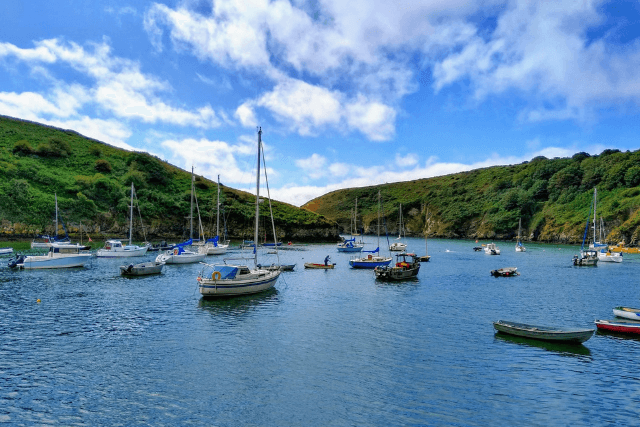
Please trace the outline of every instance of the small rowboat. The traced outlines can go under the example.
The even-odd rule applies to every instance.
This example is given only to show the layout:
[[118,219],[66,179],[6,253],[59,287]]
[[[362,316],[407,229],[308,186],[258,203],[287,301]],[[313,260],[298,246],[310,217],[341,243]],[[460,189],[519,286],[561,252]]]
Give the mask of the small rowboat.
[[500,320],[493,323],[494,327],[498,332],[523,337],[547,341],[574,343],[582,343],[588,340],[594,333],[596,329],[573,329],[544,326],[539,326]]
[[153,262],[148,262],[136,264],[131,264],[127,266],[120,266],[121,275],[126,276],[143,276],[147,275],[160,274],[164,263],[160,262],[152,261]]
[[618,317],[626,318],[632,320],[640,321],[640,309],[619,306],[613,309],[613,314]]
[[256,265],[259,269],[263,269],[271,271],[279,270],[282,271],[293,271],[296,265],[297,264],[280,264],[282,265],[273,264],[269,266],[264,266],[260,264]]
[[517,267],[504,267],[506,268],[502,268],[495,270],[491,270],[490,274],[496,277],[505,277],[518,276],[521,274],[517,271]]
[[636,334],[640,334],[640,322],[629,320],[596,320],[595,323],[598,329],[604,331],[621,333]]
[[304,263],[304,267],[310,269],[334,269],[335,263],[331,264],[327,264],[313,263]]

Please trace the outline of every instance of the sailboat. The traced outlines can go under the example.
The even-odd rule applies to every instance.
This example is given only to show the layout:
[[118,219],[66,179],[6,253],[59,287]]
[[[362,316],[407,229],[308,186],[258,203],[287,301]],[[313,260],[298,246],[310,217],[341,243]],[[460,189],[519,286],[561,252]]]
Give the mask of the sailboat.
[[55,232],[54,236],[46,235],[41,235],[39,236],[31,242],[31,248],[33,249],[50,248],[54,242],[59,247],[64,246],[70,249],[87,250],[92,247],[81,244],[72,244],[66,230],[66,228],[61,220],[65,233],[65,237],[59,237],[58,233],[59,229],[59,213],[57,195],[58,194],[54,193],[55,203]]
[[[180,244],[176,244],[172,249],[158,255],[155,261],[160,263],[173,264],[182,264],[195,263],[203,261],[206,255],[204,249],[201,245],[197,253],[196,252],[186,248],[193,245],[193,212],[195,192],[194,191],[194,186],[195,178],[192,166],[191,193],[190,222],[190,239]],[[201,221],[199,221],[199,237],[200,237],[202,229]]]
[[338,252],[361,252],[365,244],[361,241],[357,243],[355,236],[360,235],[357,231],[357,197],[355,203],[355,209],[350,221],[350,225],[351,239],[345,239],[337,244],[337,248]]
[[[395,240],[401,240],[404,236],[404,228],[402,212],[402,204],[400,204],[399,209],[399,225],[398,238]],[[406,243],[399,241],[400,242],[395,242],[390,245],[389,250],[392,251],[405,251],[407,247]]]
[[[281,272],[280,268],[274,269],[264,269],[258,267],[258,260],[257,249],[254,245],[254,268],[250,268],[246,265],[234,264],[222,264],[212,265],[206,264],[197,279],[199,286],[199,290],[203,297],[218,297],[244,295],[262,292],[272,288],[275,284]],[[257,161],[256,194],[254,235],[254,242],[258,242],[259,230],[260,184],[260,167],[262,143],[261,139],[262,131],[259,127],[258,134],[258,152]],[[277,240],[274,226],[274,242]],[[266,176],[266,165],[265,167],[265,178]]]
[[[598,254],[596,249],[594,249],[595,241],[596,237],[595,232],[595,223],[597,199],[597,188],[594,188],[594,192],[593,201],[588,215],[584,233],[581,247],[580,254],[573,257],[573,265],[578,266],[596,266],[598,261]],[[591,209],[594,213],[594,244],[589,248],[585,248],[585,242],[587,239],[589,228],[589,220],[591,216]]]
[[521,238],[521,217],[519,220],[519,224],[517,242],[515,247],[515,251],[518,252],[525,252],[526,250],[526,248],[522,245]]
[[[594,238],[594,242],[589,245],[590,249],[594,249],[598,251],[598,260],[601,262],[610,262],[621,263],[623,259],[623,256],[621,252],[612,252],[607,244],[602,242],[605,235],[603,218],[601,216],[600,221],[599,234],[599,239],[597,240]],[[594,237],[596,233],[595,222],[595,216],[594,218]]]
[[133,208],[134,204],[133,199],[135,191],[133,181],[131,185],[130,220],[129,235],[129,245],[123,245],[121,241],[113,239],[106,241],[104,248],[100,249],[96,252],[96,257],[129,257],[144,256],[148,250],[148,246],[138,246],[132,244],[133,218]]
[[378,246],[375,250],[371,251],[361,251],[369,253],[366,257],[354,258],[349,261],[350,266],[354,268],[373,269],[379,267],[387,266],[390,264],[392,257],[383,257],[379,255],[380,247],[379,239],[380,237],[380,192],[379,190],[378,199],[379,202],[378,207],[378,224],[377,228],[378,242]]
[[206,251],[206,255],[216,255],[223,254],[227,252],[229,245],[229,240],[220,241],[220,232],[219,228],[220,218],[220,177],[218,174],[217,195],[217,200],[216,235],[212,238],[207,240],[203,250]]

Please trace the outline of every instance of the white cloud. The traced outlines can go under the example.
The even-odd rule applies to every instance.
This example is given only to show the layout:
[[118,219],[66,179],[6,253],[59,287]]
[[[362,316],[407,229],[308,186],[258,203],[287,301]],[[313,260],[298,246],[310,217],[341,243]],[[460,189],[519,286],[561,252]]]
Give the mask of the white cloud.
[[252,127],[257,125],[257,121],[253,109],[250,105],[250,103],[244,103],[238,107],[235,112],[234,116],[238,119],[242,126],[248,127]]
[[315,153],[308,158],[296,160],[295,163],[297,167],[303,170],[303,173],[313,179],[320,178],[327,175],[327,170],[326,165],[327,161],[325,157],[324,157]]
[[402,157],[400,154],[396,154],[395,161],[396,165],[400,167],[408,167],[413,166],[417,164],[419,160],[419,158],[416,154],[412,153],[410,153]]

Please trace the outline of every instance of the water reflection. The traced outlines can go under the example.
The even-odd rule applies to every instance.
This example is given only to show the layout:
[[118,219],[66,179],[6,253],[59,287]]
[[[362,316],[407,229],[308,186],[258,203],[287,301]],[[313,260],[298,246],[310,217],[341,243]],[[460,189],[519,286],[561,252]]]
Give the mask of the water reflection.
[[619,332],[611,331],[607,331],[598,329],[596,332],[597,335],[603,336],[618,340],[629,340],[636,341],[640,342],[640,337],[639,335],[635,335]]
[[237,314],[246,313],[261,306],[267,305],[271,305],[278,302],[278,291],[275,287],[268,290],[257,294],[231,297],[211,298],[199,298],[198,307],[213,314]]
[[557,343],[510,335],[498,332],[496,332],[494,336],[497,340],[519,344],[543,349],[549,351],[568,356],[591,356],[591,351],[582,344]]

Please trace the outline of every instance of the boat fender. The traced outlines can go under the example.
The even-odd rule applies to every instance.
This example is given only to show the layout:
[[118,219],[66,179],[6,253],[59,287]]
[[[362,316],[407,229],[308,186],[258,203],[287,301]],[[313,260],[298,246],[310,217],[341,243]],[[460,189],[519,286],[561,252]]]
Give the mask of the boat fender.
[[178,255],[178,249],[174,249],[173,251],[173,255]]
[[212,279],[216,281],[221,279],[221,273],[218,271],[216,271],[212,273]]

